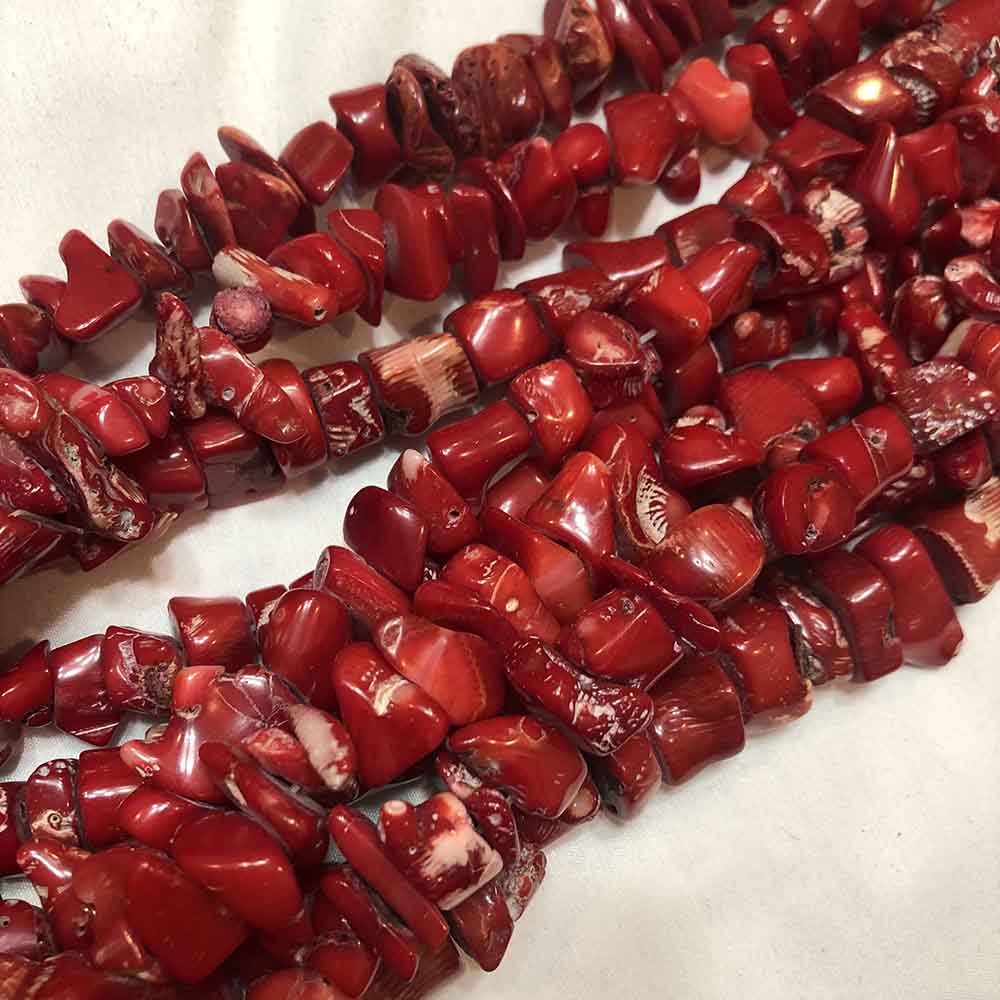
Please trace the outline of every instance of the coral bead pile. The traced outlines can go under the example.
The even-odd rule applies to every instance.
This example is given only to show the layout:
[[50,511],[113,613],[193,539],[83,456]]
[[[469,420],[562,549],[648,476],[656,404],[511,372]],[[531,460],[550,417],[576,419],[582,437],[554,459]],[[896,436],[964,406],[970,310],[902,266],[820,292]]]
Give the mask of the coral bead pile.
[[[0,902],[0,978],[14,997],[259,999],[421,996],[459,972],[461,951],[491,973],[545,875],[547,847],[603,811],[627,821],[662,783],[678,784],[742,749],[748,732],[803,717],[819,685],[880,680],[904,665],[945,666],[963,641],[954,605],[983,599],[1000,577],[1000,321],[999,2],[959,0],[933,12],[929,0],[795,0],[744,24],[727,0],[548,0],[541,34],[513,34],[459,52],[450,74],[415,53],[398,58],[385,81],[330,96],[336,121],[305,125],[276,157],[232,125],[218,129],[226,163],[194,153],[155,204],[154,237],[118,218],[107,227],[108,252],[76,229],[58,244],[67,277],[23,276],[25,303],[0,305],[0,584],[70,559],[86,571],[167,530],[187,512],[244,503],[397,434],[410,439],[384,482],[362,487],[341,510],[343,545],[328,544],[303,576],[237,594],[170,598],[168,635],[117,625],[65,644],[36,641],[0,669],[0,766],[15,754],[24,729],[53,725],[92,748],[39,766],[23,781],[0,782],[0,877],[25,875],[41,903]],[[285,358],[255,359],[279,321],[314,331],[347,312],[378,326],[386,293],[432,303],[455,282],[467,300],[429,332],[301,370]],[[717,202],[675,215],[650,234],[604,240],[616,186],[657,185],[674,201],[693,200],[711,146],[751,162]],[[149,372],[100,385],[59,370],[70,355],[146,307],[156,319]],[[560,272],[497,288],[500,263],[572,229]],[[126,712],[152,720],[143,739],[115,740]],[[348,179],[371,207],[326,207]],[[208,326],[185,300],[214,282]],[[720,66],[700,46],[726,39]],[[571,118],[602,108],[604,126]]]

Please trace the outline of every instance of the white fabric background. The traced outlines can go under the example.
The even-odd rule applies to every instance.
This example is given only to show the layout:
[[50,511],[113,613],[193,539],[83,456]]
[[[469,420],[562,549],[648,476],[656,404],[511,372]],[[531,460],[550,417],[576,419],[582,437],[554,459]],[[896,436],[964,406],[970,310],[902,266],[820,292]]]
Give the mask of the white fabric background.
[[[983,1000],[1000,996],[1000,782],[998,601],[997,597],[960,613],[969,637],[959,658],[941,671],[906,669],[870,687],[819,690],[812,712],[781,730],[755,736],[744,753],[674,791],[663,790],[626,830],[602,818],[550,851],[549,879],[519,925],[502,968],[490,977],[471,971],[439,995],[448,998],[601,997],[769,1000],[776,997]],[[0,6],[0,165],[0,300],[18,300],[17,277],[27,272],[62,274],[56,248],[63,231],[76,225],[101,241],[107,221],[120,215],[150,230],[157,191],[177,184],[179,168],[195,148],[220,161],[214,129],[225,122],[242,126],[275,153],[299,126],[329,113],[327,94],[385,77],[394,58],[413,49],[447,67],[461,47],[507,32],[540,30],[542,0],[299,0],[295,2],[7,2]],[[51,571],[0,590],[0,650],[46,635],[57,645],[117,623],[165,631],[165,601],[174,594],[239,593],[296,576],[311,566],[322,545],[340,540],[341,511],[361,483],[382,482],[397,452],[372,450],[335,472],[253,505],[189,518],[165,543],[138,549],[88,577]],[[353,356],[365,346],[432,329],[446,310],[444,302],[421,308],[390,299],[386,322],[374,333],[360,321],[323,329],[278,337],[270,349],[302,364]],[[79,372],[105,380],[146,369],[152,326],[145,316],[82,353]],[[618,235],[647,233],[675,211],[657,190],[617,197],[615,219]],[[42,759],[83,749],[69,737],[35,733],[13,774],[24,776]],[[558,252],[551,243],[504,272],[507,284],[558,268]],[[734,168],[706,178],[702,200],[714,199],[739,171]]]

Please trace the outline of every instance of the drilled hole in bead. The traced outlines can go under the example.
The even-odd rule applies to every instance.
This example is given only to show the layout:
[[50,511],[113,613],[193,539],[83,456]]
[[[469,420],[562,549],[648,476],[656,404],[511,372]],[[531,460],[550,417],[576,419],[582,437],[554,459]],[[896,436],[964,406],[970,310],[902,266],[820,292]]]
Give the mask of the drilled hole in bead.
[[462,515],[462,511],[456,508],[452,508],[447,511],[446,517],[448,521],[453,523],[458,521]]

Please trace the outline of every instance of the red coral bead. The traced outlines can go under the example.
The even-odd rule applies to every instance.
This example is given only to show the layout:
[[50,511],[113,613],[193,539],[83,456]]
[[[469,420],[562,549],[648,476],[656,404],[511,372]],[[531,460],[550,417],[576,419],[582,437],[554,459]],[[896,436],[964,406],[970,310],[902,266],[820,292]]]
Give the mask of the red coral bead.
[[212,256],[199,227],[192,216],[189,204],[182,191],[175,189],[166,189],[159,194],[155,214],[154,231],[169,252],[175,256],[179,265],[194,273],[211,269]]
[[254,662],[257,657],[257,649],[248,612],[243,602],[235,597],[202,598],[190,597],[174,597],[168,603],[168,609],[175,632],[182,644],[187,665],[219,665],[235,669]]
[[51,650],[49,657],[54,683],[54,700],[53,721],[57,727],[96,746],[103,747],[110,741],[121,718],[121,710],[112,702],[101,667],[101,649],[104,635],[97,634]]
[[855,551],[868,559],[887,580],[893,594],[893,622],[907,661],[927,666],[941,666],[955,656],[963,638],[963,631],[957,619],[948,593],[927,551],[913,532],[901,525],[891,524],[879,528],[862,540]]
[[183,295],[190,292],[193,283],[191,275],[152,238],[137,227],[121,219],[117,219],[108,224],[107,231],[109,249],[112,257],[133,272],[150,296],[165,290]]
[[537,137],[509,147],[502,155],[498,163],[524,220],[527,238],[537,241],[547,239],[565,223],[572,211],[577,197],[577,185],[571,173],[555,155],[552,145],[545,138]]
[[677,144],[678,130],[671,103],[664,94],[639,91],[611,101],[604,106],[612,152],[612,175],[618,184],[654,184],[669,163]]
[[687,780],[708,764],[730,757],[742,751],[745,741],[744,726],[739,695],[733,683],[713,656],[693,655],[687,657],[660,680],[650,692],[654,703],[654,714],[650,729],[650,736],[666,781],[675,785]]
[[368,486],[359,491],[351,500],[345,513],[343,528],[345,541],[375,568],[404,589],[412,592],[420,584],[427,542],[428,527],[425,519],[411,504],[378,487]]
[[805,108],[808,114],[832,127],[862,140],[868,140],[875,136],[879,128],[889,127],[907,130],[916,123],[916,109],[913,98],[907,90],[898,83],[886,69],[874,62],[866,61],[844,69],[815,86],[806,97]]
[[744,83],[728,79],[711,59],[701,57],[688,64],[675,84],[676,88],[690,100],[709,140],[721,146],[732,146],[744,138],[751,126],[753,113],[750,92]]
[[401,149],[388,115],[386,87],[376,84],[331,95],[328,101],[336,114],[338,130],[344,134],[354,150],[353,174],[361,187],[372,187],[387,181],[402,165]]

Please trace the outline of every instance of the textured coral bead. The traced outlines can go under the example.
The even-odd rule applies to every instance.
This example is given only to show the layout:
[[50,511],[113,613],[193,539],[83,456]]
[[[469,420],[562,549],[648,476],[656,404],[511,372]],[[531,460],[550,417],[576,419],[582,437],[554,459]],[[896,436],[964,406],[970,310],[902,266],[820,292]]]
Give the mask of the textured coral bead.
[[588,309],[606,311],[621,301],[628,287],[624,281],[611,281],[597,267],[583,267],[571,269],[552,275],[519,283],[516,289],[529,299],[555,337],[561,338],[572,322],[578,315]]
[[545,360],[551,350],[550,338],[527,299],[516,291],[498,290],[477,297],[452,312],[445,318],[444,329],[460,340],[470,359],[481,382],[485,385],[508,380],[520,372]]
[[1000,548],[996,527],[1000,513],[1000,482],[994,477],[973,493],[945,506],[919,511],[915,519],[915,532],[930,554],[953,600],[957,603],[970,603],[982,599],[1000,578]]
[[327,590],[343,602],[353,616],[362,622],[366,627],[371,628],[382,618],[410,611],[410,601],[406,593],[396,586],[349,549],[338,546],[329,546],[321,553],[314,572],[312,584],[316,589]]
[[117,380],[107,383],[105,388],[115,393],[133,412],[149,435],[154,438],[164,438],[168,431],[170,419],[170,407],[166,388],[160,381],[149,376],[136,376]]
[[855,665],[855,679],[867,681],[875,680],[899,668],[903,661],[903,649],[893,623],[894,604],[892,592],[886,578],[869,562],[858,553],[837,549],[809,562],[805,575],[805,582],[837,615],[848,638]]
[[371,383],[360,365],[354,362],[336,362],[307,369],[302,372],[302,377],[308,388],[322,424],[329,456],[338,459],[381,440],[386,435],[383,419],[376,403]]
[[500,36],[498,42],[516,51],[528,64],[540,89],[545,109],[545,120],[557,130],[562,131],[569,127],[572,114],[572,83],[564,63],[562,49],[553,39],[540,35],[513,34]]
[[528,65],[514,49],[502,44],[495,43],[473,46],[462,50],[455,59],[452,70],[452,79],[457,90],[468,95],[478,107],[480,130],[479,153],[493,160],[507,147],[520,140],[531,138],[540,128],[544,113],[544,103],[542,93]]
[[261,369],[262,373],[285,394],[291,402],[305,431],[304,435],[296,441],[289,444],[271,443],[271,450],[285,478],[294,478],[320,467],[326,463],[328,450],[325,431],[316,408],[312,401],[308,386],[295,366],[285,359],[273,358],[262,362]]
[[65,362],[68,351],[66,343],[57,337],[51,320],[47,312],[31,304],[13,303],[0,306],[0,362],[28,375],[35,375],[39,370],[58,369]]
[[81,843],[81,820],[78,802],[78,780],[79,762],[74,759],[54,759],[38,766],[27,778],[19,794],[17,809],[19,815],[17,821],[25,839],[47,841],[70,847],[79,847]]
[[907,661],[927,666],[941,666],[956,655],[963,639],[963,631],[956,616],[948,593],[927,551],[914,533],[902,525],[890,524],[878,528],[862,540],[855,551],[870,561],[888,581],[893,597],[893,622]]
[[359,359],[368,372],[383,406],[397,417],[405,434],[414,435],[424,433],[445,414],[469,404],[478,397],[478,386],[474,370],[458,340],[449,334],[442,333],[413,339],[390,346],[364,352]]
[[256,661],[257,649],[248,612],[243,602],[235,597],[202,598],[190,597],[174,597],[168,603],[168,609],[175,632],[183,647],[186,662],[189,666],[207,664],[237,668]]
[[67,283],[52,317],[56,332],[70,340],[82,342],[93,340],[124,320],[136,310],[142,301],[142,287],[130,271],[109,256],[79,230],[69,230],[60,242],[59,252],[67,271]]
[[527,639],[518,643],[510,653],[506,665],[508,680],[522,698],[561,726],[568,736],[585,752],[603,756],[617,751],[632,737],[646,728],[652,715],[652,704],[647,694],[638,690],[587,676],[557,651],[536,639]]
[[345,512],[343,528],[345,541],[376,569],[405,590],[412,592],[421,582],[428,535],[427,522],[417,509],[409,503],[378,487],[367,486],[354,495]]
[[719,405],[731,420],[735,430],[749,442],[765,449],[776,439],[786,434],[794,434],[808,440],[815,438],[825,426],[823,415],[806,391],[769,370],[758,366],[725,376],[721,382],[718,395]]
[[808,291],[812,287],[824,283],[828,276],[830,267],[830,256],[824,238],[817,228],[799,214],[774,214],[764,218],[738,219],[734,227],[734,236],[746,244],[757,248],[761,254],[761,259],[754,276],[755,296],[762,299],[781,298]]
[[546,9],[546,34],[554,38],[561,47],[569,76],[573,84],[573,102],[578,105],[601,89],[611,70],[615,51],[615,41],[610,29],[594,7],[571,0],[552,5],[552,17]]
[[298,192],[282,179],[246,162],[221,163],[215,172],[217,182],[226,202],[226,207],[239,245],[262,257],[267,257],[287,235],[299,212],[300,204]]
[[801,676],[792,643],[788,618],[780,605],[774,602],[751,598],[730,609],[720,621],[722,632],[721,657],[724,665],[734,678],[741,695],[748,719],[773,723],[788,721],[804,714],[811,705],[810,683]]
[[111,626],[105,632],[100,654],[103,676],[111,700],[121,708],[149,715],[165,714],[169,711],[172,687],[176,674],[185,664],[180,646],[170,638],[141,632],[135,629]]

